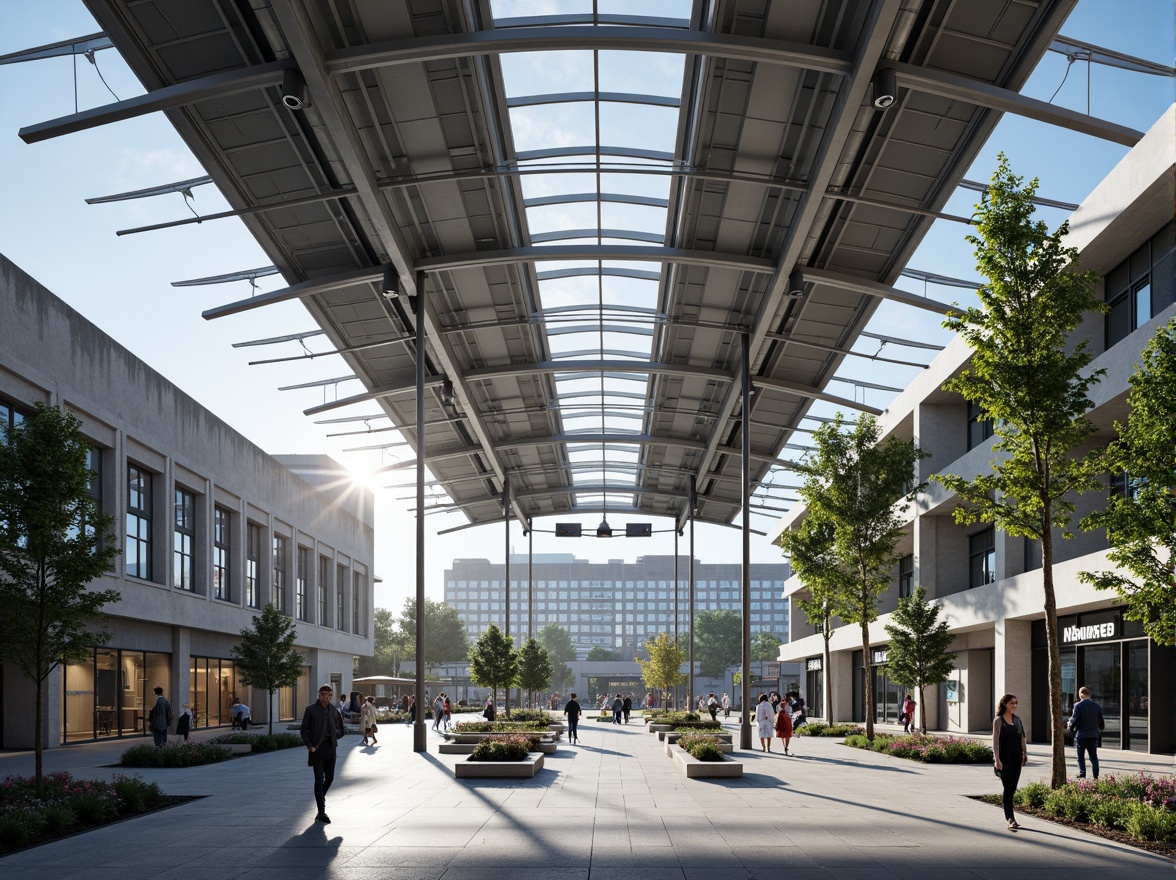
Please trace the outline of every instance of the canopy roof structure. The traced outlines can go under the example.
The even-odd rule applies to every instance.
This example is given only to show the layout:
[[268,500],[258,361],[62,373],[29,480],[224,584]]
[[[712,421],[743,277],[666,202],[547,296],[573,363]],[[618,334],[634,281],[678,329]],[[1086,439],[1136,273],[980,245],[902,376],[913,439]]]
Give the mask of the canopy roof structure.
[[[320,329],[282,338],[295,341],[322,331],[364,390],[306,411],[312,417],[364,403],[417,450],[416,362],[425,357],[425,463],[447,498],[473,524],[502,521],[505,483],[512,515],[531,529],[533,518],[611,512],[730,524],[742,516],[742,407],[749,406],[751,481],[756,486],[787,459],[791,435],[816,399],[857,411],[877,411],[828,387],[835,372],[881,301],[944,314],[946,305],[893,287],[1000,116],[1008,111],[1130,145],[1140,133],[1019,95],[1018,90],[1056,36],[1076,0],[953,3],[940,0],[725,0],[646,4],[586,3],[564,14],[509,18],[506,4],[480,0],[85,0],[104,32],[144,84],[146,95],[21,130],[30,142],[163,110],[289,286],[206,311],[211,319],[297,297]],[[745,353],[755,394],[743,399],[741,366]],[[427,339],[424,353],[415,350],[418,313]],[[229,277],[254,279],[268,270],[253,268]]]

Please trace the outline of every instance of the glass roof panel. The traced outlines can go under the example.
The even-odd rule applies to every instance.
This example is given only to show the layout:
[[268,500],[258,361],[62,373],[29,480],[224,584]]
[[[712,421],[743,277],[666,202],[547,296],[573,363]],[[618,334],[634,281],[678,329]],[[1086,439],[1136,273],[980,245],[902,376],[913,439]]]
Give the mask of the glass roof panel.
[[[601,142],[610,145],[625,145],[646,149],[670,152],[674,150],[679,112],[678,108],[669,108],[620,103],[602,102],[600,106],[600,118]],[[580,106],[591,107],[591,105],[559,105],[564,106]],[[553,109],[552,105],[547,105],[545,109]]]
[[511,97],[534,94],[539,87],[543,93],[588,91],[594,90],[593,55],[592,51],[560,51],[556,52],[528,52],[502,53],[499,58],[507,95]]
[[[600,51],[600,90],[607,92],[630,92],[680,98],[682,91],[684,64],[684,56],[667,53],[610,51]],[[643,14],[647,4],[642,2]]]
[[594,105],[590,103],[565,103],[511,108],[508,112],[515,148],[521,152],[552,147],[568,147],[595,143],[595,130]]

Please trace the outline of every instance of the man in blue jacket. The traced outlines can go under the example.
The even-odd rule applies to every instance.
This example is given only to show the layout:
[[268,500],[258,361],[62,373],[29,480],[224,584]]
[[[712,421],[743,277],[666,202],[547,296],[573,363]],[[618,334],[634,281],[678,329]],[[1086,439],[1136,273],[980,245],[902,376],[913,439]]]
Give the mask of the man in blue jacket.
[[301,738],[308,749],[308,764],[312,767],[314,775],[314,794],[318,812],[314,820],[328,825],[331,821],[325,811],[325,797],[334,779],[338,740],[344,736],[344,724],[339,709],[331,702],[333,691],[331,684],[324,684],[319,689],[317,701],[306,708],[300,727]]
[[1085,752],[1089,752],[1093,777],[1097,780],[1099,776],[1099,766],[1097,749],[1101,742],[1101,732],[1105,726],[1101,705],[1092,700],[1090,688],[1083,686],[1078,693],[1080,700],[1074,704],[1072,716],[1067,725],[1074,731],[1079,771],[1078,778],[1086,778]]

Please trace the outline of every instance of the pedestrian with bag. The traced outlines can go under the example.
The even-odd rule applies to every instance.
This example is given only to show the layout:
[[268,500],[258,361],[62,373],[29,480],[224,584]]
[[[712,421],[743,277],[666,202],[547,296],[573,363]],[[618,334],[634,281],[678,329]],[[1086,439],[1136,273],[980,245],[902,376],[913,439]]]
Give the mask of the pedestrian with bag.
[[624,723],[628,725],[632,709],[632,695],[624,697],[622,705],[622,710]]
[[613,714],[613,723],[619,726],[622,722],[623,708],[623,699],[621,693],[617,692],[611,706]]
[[182,736],[186,743],[189,739],[189,734],[191,729],[194,725],[194,714],[188,704],[184,704],[182,711],[176,722],[176,736]]
[[775,727],[775,713],[767,694],[760,693],[755,710],[755,719],[757,727],[757,732],[761,745],[761,750],[765,752],[771,752],[770,746]]
[[714,693],[710,692],[707,699],[706,706],[712,721],[717,720],[717,714],[719,707],[718,701]]
[[911,694],[907,693],[902,708],[899,720],[904,723],[904,733],[909,733],[915,730],[915,715],[916,703],[913,699]]
[[484,704],[483,716],[487,721],[493,723],[496,717],[496,708],[492,696],[487,698],[485,705]]
[[1021,719],[1014,713],[1019,701],[1014,694],[1006,694],[1000,699],[993,725],[993,735],[994,771],[1003,784],[1003,808],[1009,831],[1018,831],[1021,827],[1016,820],[1013,808],[1013,800],[1023,766],[1027,764],[1027,747],[1025,731]]
[[784,755],[790,755],[789,749],[790,741],[793,735],[793,726],[789,711],[786,705],[782,705],[778,710],[775,717],[775,735],[783,740],[784,746]]

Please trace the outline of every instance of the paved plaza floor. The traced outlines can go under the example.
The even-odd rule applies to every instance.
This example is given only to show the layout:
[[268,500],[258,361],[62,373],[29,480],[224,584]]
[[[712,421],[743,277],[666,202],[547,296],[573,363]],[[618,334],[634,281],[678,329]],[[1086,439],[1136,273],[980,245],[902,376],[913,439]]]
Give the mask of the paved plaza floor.
[[[412,753],[410,728],[398,724],[382,727],[377,747],[364,747],[356,736],[343,741],[337,779],[327,799],[332,825],[315,823],[311,773],[302,750],[290,750],[189,769],[135,771],[173,794],[203,795],[200,800],[0,858],[0,877],[11,880],[52,877],[85,880],[231,880],[311,880],[316,877],[362,880],[591,880],[811,880],[815,878],[943,880],[1065,880],[1098,876],[1174,880],[1174,861],[1028,816],[1020,833],[1007,832],[1000,809],[966,797],[999,791],[989,766],[924,765],[844,747],[835,740],[796,738],[796,757],[735,750],[746,771],[741,780],[687,781],[640,722],[624,726],[585,721],[578,746],[563,744],[533,780],[454,780],[452,767],[461,757],[437,754],[438,736],[430,731],[428,754]],[[67,747],[46,752],[46,770],[67,769],[79,776],[108,779],[126,741]],[[1172,758],[1103,750],[1103,773],[1141,769],[1172,773]],[[0,753],[0,775],[32,772],[32,753]],[[1034,748],[1023,782],[1047,774],[1045,748]]]

